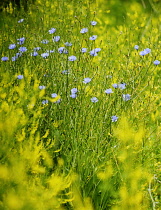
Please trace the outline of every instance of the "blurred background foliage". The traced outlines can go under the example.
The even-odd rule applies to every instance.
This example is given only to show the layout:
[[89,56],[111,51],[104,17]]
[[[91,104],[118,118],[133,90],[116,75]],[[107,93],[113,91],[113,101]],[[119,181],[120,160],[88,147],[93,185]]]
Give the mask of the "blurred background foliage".
[[[128,18],[127,14],[130,12],[144,12],[150,15],[159,16],[159,15],[161,11],[161,0],[111,0],[92,0],[91,3],[95,2],[99,8],[102,13],[102,16],[108,16],[106,15],[110,13],[110,24],[108,21],[108,25],[113,25],[111,26],[118,25],[122,25]],[[29,6],[32,8],[36,7],[39,0],[2,0],[4,1],[0,1],[0,9],[1,13],[6,11],[6,8],[13,7],[15,12],[14,13],[17,17],[18,11],[22,11],[28,12],[29,8]],[[77,6],[78,3],[82,3],[82,5],[86,5],[86,0],[78,1],[80,2],[73,0],[61,0],[64,2]],[[50,0],[50,2],[54,4],[55,0]]]
[[110,15],[110,21],[107,22],[108,25],[113,25],[111,26],[117,25],[121,25],[127,21],[128,21],[128,13],[143,13],[150,16],[159,17],[159,16],[161,13],[161,0],[129,0],[99,0],[99,8],[103,9],[102,10],[103,16],[108,16],[109,13]]
[[28,6],[34,3],[36,1],[34,0],[4,0],[0,1],[0,10],[1,12],[8,7],[10,7],[12,4],[12,8],[13,7],[18,10],[20,10],[22,8],[26,11],[28,10]]

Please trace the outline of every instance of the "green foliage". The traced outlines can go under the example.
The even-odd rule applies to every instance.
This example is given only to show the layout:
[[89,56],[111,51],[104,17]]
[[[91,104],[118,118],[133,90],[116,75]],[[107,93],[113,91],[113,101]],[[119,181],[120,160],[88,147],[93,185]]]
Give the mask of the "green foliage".
[[4,0],[0,2],[0,10],[1,12],[6,8],[11,6],[15,9],[20,10],[22,7],[26,12],[30,3],[31,4],[32,4],[36,1],[34,0],[27,0],[29,1],[23,0]]
[[[128,0],[122,3],[126,9],[123,13],[118,11],[122,1],[95,1],[49,1],[39,0],[35,7],[30,7],[27,14],[22,11],[16,16],[15,11],[11,6],[4,11],[1,26],[0,42],[2,47],[1,52],[1,59],[0,116],[0,136],[1,140],[0,155],[0,209],[56,209],[60,210],[69,209],[79,210],[134,209],[160,209],[160,181],[161,177],[160,170],[160,129],[160,106],[161,102],[160,95],[160,64],[155,66],[154,61],[161,60],[160,49],[160,26],[158,21],[161,16],[154,13],[148,14],[141,3],[132,0],[129,6]],[[27,48],[27,51],[16,57],[16,61],[12,61],[13,57],[19,52],[22,46]],[[90,50],[101,48],[97,56],[90,56]],[[139,52],[149,47],[152,51],[143,56]],[[58,53],[58,47],[65,47],[69,53]],[[36,57],[32,55],[34,47],[41,47]],[[76,97],[71,97],[73,87],[78,89]],[[24,44],[18,44],[18,38],[25,38]],[[124,100],[123,94],[130,94],[130,100]],[[88,28],[88,32],[83,34],[79,32],[83,28]],[[88,38],[93,35],[99,35],[95,41]],[[60,36],[60,42],[53,41],[54,36]],[[8,49],[9,44],[16,44],[15,49]],[[75,61],[68,60],[71,55],[77,56]],[[92,78],[88,84],[83,83],[85,78]],[[57,28],[53,34],[48,33],[51,28]],[[95,96],[99,101],[94,103],[90,100]],[[91,25],[89,21],[98,21],[96,26]],[[117,120],[113,122],[111,116],[118,116]],[[88,48],[86,53],[81,52],[81,48]],[[72,46],[65,46],[66,42],[72,43]],[[113,93],[104,93],[111,88]],[[47,44],[42,43],[43,40],[49,40]],[[134,49],[134,45],[139,45],[139,49]],[[3,61],[4,57],[9,57],[8,61]],[[41,55],[49,52],[46,58]],[[150,0],[149,3],[158,5]],[[50,95],[56,93],[55,98]],[[120,88],[121,83],[125,88]]]

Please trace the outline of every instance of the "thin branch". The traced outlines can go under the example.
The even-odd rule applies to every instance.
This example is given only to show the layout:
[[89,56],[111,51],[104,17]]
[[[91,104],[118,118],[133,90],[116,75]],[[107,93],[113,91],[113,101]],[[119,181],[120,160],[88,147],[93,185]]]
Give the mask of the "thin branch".
[[152,180],[156,177],[153,177],[149,183],[149,186],[148,191],[152,202],[153,208],[153,210],[156,210],[156,204],[154,200],[152,195],[151,188]]
[[146,6],[144,0],[141,0],[142,4],[144,8],[145,10],[146,8]]

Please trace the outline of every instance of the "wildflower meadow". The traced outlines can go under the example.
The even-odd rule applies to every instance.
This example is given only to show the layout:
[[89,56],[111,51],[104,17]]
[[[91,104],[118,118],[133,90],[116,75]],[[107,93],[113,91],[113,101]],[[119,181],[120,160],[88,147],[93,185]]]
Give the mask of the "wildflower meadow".
[[[36,0],[25,8],[18,9],[10,2],[0,13],[0,35],[1,53],[0,62],[1,66],[0,75],[0,202],[0,209],[5,210],[138,210],[156,210],[161,209],[161,65],[161,56],[160,52],[161,44],[161,5],[159,1],[125,1],[87,0],[83,1],[73,0]],[[121,3],[126,10],[121,10]],[[152,9],[147,11],[149,4]]]

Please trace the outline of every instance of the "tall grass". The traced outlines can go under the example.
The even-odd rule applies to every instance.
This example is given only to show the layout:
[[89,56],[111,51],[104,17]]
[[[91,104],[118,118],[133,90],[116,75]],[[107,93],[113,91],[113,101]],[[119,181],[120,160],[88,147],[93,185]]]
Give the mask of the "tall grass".
[[103,11],[104,1],[93,2],[89,1],[80,2],[74,1],[46,1],[40,0],[26,13],[21,12],[17,15],[12,7],[6,9],[3,14],[4,19],[1,26],[1,85],[0,92],[1,100],[0,123],[1,142],[0,153],[1,160],[0,171],[0,209],[77,209],[81,210],[132,209],[160,209],[160,204],[160,75],[160,26],[156,17],[152,15],[148,16],[137,3],[133,3],[127,15],[127,19],[122,25],[110,26],[113,17],[110,13],[110,6]]

